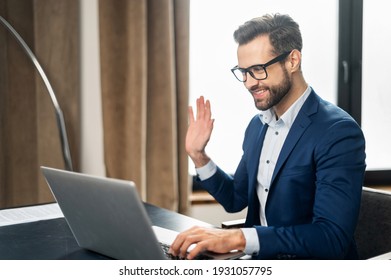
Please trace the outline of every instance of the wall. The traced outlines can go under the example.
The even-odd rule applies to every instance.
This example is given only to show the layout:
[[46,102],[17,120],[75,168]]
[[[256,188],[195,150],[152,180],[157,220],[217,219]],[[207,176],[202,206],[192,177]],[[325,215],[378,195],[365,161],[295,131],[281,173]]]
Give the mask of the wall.
[[82,0],[80,3],[81,18],[80,16],[81,32],[81,103],[82,118],[81,129],[81,171],[88,174],[104,176],[105,172],[103,150],[103,130],[101,100],[100,73],[99,44],[98,0]]

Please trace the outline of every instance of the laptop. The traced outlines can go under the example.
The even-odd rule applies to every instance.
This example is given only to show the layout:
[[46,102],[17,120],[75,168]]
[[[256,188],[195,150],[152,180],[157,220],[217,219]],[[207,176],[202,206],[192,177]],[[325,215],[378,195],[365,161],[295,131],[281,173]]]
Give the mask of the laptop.
[[[137,192],[134,182],[90,175],[41,166],[41,169],[50,189],[62,212],[79,246],[115,259],[127,259],[150,260],[171,259],[166,250],[179,232],[151,225],[151,221]],[[204,252],[200,259],[237,259],[244,255],[241,251],[236,251],[225,254],[220,254],[209,252]]]

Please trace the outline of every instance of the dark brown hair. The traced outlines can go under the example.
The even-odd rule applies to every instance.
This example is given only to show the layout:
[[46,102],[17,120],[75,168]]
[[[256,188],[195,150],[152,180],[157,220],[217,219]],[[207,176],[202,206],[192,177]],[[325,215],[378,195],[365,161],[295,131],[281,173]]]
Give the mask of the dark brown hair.
[[302,46],[302,38],[299,26],[289,15],[273,14],[275,15],[266,14],[264,16],[252,19],[246,22],[237,29],[234,33],[234,39],[239,45],[243,45],[262,35],[268,35],[272,46],[276,55],[296,49],[301,52]]

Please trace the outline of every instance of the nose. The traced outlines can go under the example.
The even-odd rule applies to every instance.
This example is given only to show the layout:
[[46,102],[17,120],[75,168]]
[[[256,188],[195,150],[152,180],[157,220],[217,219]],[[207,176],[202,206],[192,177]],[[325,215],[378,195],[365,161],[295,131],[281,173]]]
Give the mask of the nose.
[[245,82],[244,83],[245,87],[248,89],[250,89],[254,87],[258,86],[259,80],[257,80],[254,78],[248,73],[246,73],[246,78],[247,78]]

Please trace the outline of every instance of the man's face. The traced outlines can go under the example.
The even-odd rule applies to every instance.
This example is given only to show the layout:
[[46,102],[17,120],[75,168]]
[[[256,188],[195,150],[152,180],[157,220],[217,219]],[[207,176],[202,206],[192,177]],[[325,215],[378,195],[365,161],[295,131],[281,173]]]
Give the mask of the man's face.
[[[276,63],[267,67],[266,70],[268,75],[265,80],[255,80],[248,72],[246,81],[244,84],[254,98],[255,105],[257,109],[264,111],[273,107],[278,106],[282,99],[287,95],[291,88],[291,78],[288,73],[284,64]],[[238,67],[245,68],[258,64],[264,64],[276,57],[272,52],[272,47],[267,36],[260,36],[246,44],[238,47]]]

